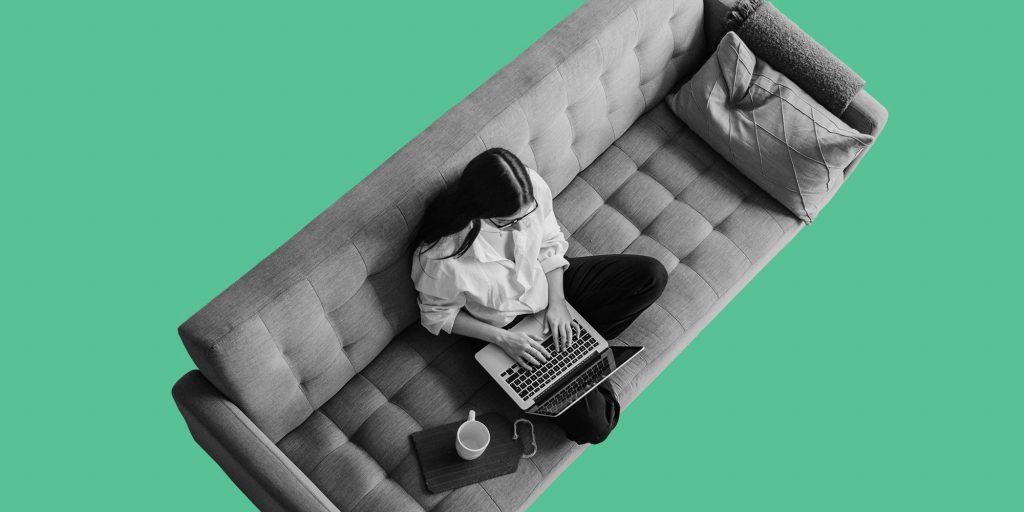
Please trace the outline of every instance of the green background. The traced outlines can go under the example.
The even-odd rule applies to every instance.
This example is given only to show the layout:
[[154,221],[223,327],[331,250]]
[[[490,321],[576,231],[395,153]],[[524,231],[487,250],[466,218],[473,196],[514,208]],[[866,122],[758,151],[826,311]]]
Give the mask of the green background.
[[[191,438],[169,395],[172,382],[193,366],[174,329],[306,224],[367,174],[581,4],[581,0],[463,1],[435,2],[3,2],[0,6],[0,144],[3,317],[1,508],[9,510],[76,508],[114,510],[252,510],[251,504]],[[632,404],[608,442],[589,448],[538,500],[533,510],[591,509],[792,510],[1022,510],[1024,473],[1020,234],[1020,128],[1019,3],[849,2],[778,0],[774,4],[867,79],[867,88],[892,113],[887,128],[858,169],[814,225],[802,231]]]

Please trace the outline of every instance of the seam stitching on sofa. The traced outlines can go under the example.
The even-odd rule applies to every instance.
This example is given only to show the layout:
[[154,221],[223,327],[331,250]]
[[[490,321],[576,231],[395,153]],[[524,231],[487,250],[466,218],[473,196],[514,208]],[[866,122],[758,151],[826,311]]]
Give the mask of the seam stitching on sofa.
[[[375,408],[356,426],[352,430],[352,436],[349,435],[350,439],[355,437],[370,418],[372,418],[379,410],[390,402],[384,394],[374,385],[374,387],[380,395],[385,401]],[[369,379],[365,379],[369,382],[372,383]]]
[[597,80],[603,96],[605,104],[605,118],[610,128],[613,138],[617,140],[619,136],[616,132],[615,127],[611,120],[611,115],[612,111],[610,110],[611,104],[608,97],[606,86],[603,79],[608,68],[608,64],[606,60],[606,55],[600,40],[600,36],[593,39],[597,47],[601,56],[601,71],[598,75]]
[[[695,268],[682,260],[687,258],[680,259],[680,262],[686,266],[698,276],[706,284],[716,297],[716,299],[720,299],[722,295],[719,295],[717,291],[705,277]],[[706,236],[704,240],[708,239]],[[701,243],[703,245],[703,239]],[[687,257],[688,259],[689,255],[688,253]],[[698,243],[698,248],[700,245]]]
[[420,359],[424,361],[424,366],[421,368],[397,389],[390,396],[385,394],[379,386],[367,377],[367,380],[371,382],[388,402],[391,402],[393,397],[397,395],[423,371],[429,366],[429,362],[428,362],[414,350],[413,351]]
[[[755,205],[765,212],[778,227],[782,233],[786,232],[785,228],[779,222],[773,211],[766,206],[762,201],[774,199],[764,195],[763,189],[756,186],[751,187],[749,192],[743,194],[741,201],[745,201]],[[713,169],[719,176],[724,178],[731,183],[739,192],[743,193],[743,186],[737,185],[730,173],[726,172],[720,168],[722,163],[729,163],[724,160],[719,160],[708,166],[709,171]],[[761,191],[760,195],[757,191]]]
[[[519,101],[519,98],[539,87],[542,82],[554,72],[554,68],[539,78],[530,86],[501,110],[496,113],[488,120],[484,123],[482,127],[486,127],[491,122],[513,106],[512,104]],[[442,165],[450,160],[468,141],[455,145],[446,158],[442,161]],[[566,56],[562,62],[573,56],[586,46],[585,42],[574,47]],[[628,9],[624,8],[607,18],[608,21],[615,19]],[[604,28],[599,31],[595,37],[598,37],[605,32],[610,24],[606,23]],[[480,133],[475,131],[474,136]],[[471,95],[477,91],[474,90]]]
[[575,131],[573,127],[573,123],[568,111],[571,106],[569,95],[568,83],[565,79],[561,69],[561,62],[555,68],[562,83],[562,87],[565,94],[566,102],[566,107],[563,111],[569,126],[570,136],[569,149],[573,154],[577,162],[579,169],[576,173],[582,172],[583,167],[578,155],[574,147],[575,141]]
[[[687,328],[683,324],[681,320],[677,318],[674,314],[656,300],[652,305],[655,305],[666,313],[669,317],[675,321],[684,332],[687,332]],[[663,354],[667,349],[671,347],[671,344],[667,344],[656,354],[652,356],[652,362]],[[632,387],[635,380],[641,376],[643,372],[640,369],[627,383],[628,386]],[[647,364],[643,367],[646,368]]]
[[[364,447],[358,443],[354,441],[354,439],[365,424],[367,422],[365,421],[353,432],[353,436],[348,439],[363,453],[368,457],[375,462],[385,475],[385,479],[387,479],[390,472],[390,470],[386,469],[382,463],[371,453]],[[380,410],[385,406],[389,404],[393,405],[410,417],[420,430],[423,430],[423,426],[410,414],[403,408],[389,399],[386,402],[376,409],[367,417],[367,421],[371,417],[372,417]],[[408,454],[400,460],[398,462],[395,466],[396,468],[412,453]],[[336,427],[338,425],[335,423]],[[344,431],[341,432],[344,434]],[[331,421],[333,422],[333,418]]]
[[[677,262],[676,267],[681,263],[682,258],[676,254],[669,247],[665,246],[663,242],[647,234],[642,234],[652,240],[666,250],[671,255],[676,258]],[[672,270],[674,271],[675,266]]]
[[644,106],[643,111],[646,111],[648,107],[648,103],[643,88],[644,83],[643,80],[643,74],[644,76],[642,65],[637,49],[639,45],[641,37],[641,25],[638,14],[635,8],[635,5],[631,3],[629,7],[633,14],[637,24],[637,41],[632,48],[637,62],[639,74],[638,79],[638,89],[642,98]]
[[394,401],[393,398],[399,394],[406,388],[409,384],[427,368],[425,368],[419,372],[396,392],[395,394],[388,398],[388,402],[396,407],[412,419],[422,431],[423,427],[424,428],[417,418],[416,418],[407,410],[402,406]]
[[341,334],[338,331],[326,309],[325,305],[316,288],[308,276],[305,279],[314,293],[320,305],[326,321],[331,327],[333,333],[334,333],[340,349],[344,352],[344,345]]
[[375,485],[360,498],[351,509],[352,511],[358,510],[361,503],[388,479],[385,471],[385,476]]
[[[716,225],[716,224],[711,222],[702,212],[697,209],[692,205],[680,197],[677,196],[673,199],[687,206],[696,213],[714,230]],[[679,195],[680,195],[687,190],[685,188]]]
[[317,463],[309,472],[307,476],[314,474],[319,467],[325,463],[331,456],[339,450],[345,447],[351,441],[346,438],[345,442],[339,445],[323,456]]
[[291,374],[298,384],[299,390],[313,411],[317,409],[307,395],[301,380],[285,354],[283,349],[270,331],[261,313],[257,311],[256,315],[267,332],[273,344],[278,350],[287,367],[289,368]]
[[446,189],[449,187],[448,183],[443,174],[440,167],[436,168],[435,169],[435,170],[440,178],[444,188]]
[[[373,383],[361,373],[356,373],[352,379],[360,378],[370,384],[377,393],[377,394],[383,398],[386,404],[387,399]],[[364,419],[352,429],[353,435],[358,432],[358,431],[362,426],[383,404],[368,413]],[[340,425],[338,425],[339,429],[348,437],[351,438]],[[335,396],[328,400],[328,403],[340,394],[340,390]],[[317,410],[322,410],[326,403]],[[330,416],[325,412],[324,414],[330,418]],[[342,389],[348,385],[347,383]]]
[[[211,349],[230,333],[247,320],[251,318],[252,315],[248,315],[237,322],[229,322],[224,333],[212,340],[206,349]],[[468,141],[455,145],[454,145],[446,158],[440,160],[442,166],[443,165],[450,160]],[[522,92],[521,96],[539,87],[539,84],[543,82],[543,79],[550,75],[554,70],[547,73]],[[567,55],[563,62],[580,51],[584,47],[586,43],[582,43],[572,48]],[[268,297],[256,308],[257,310],[264,305],[272,301],[276,297],[284,293],[289,288],[285,288],[284,290],[270,297]],[[483,123],[483,127],[485,127],[502,113],[509,108],[511,108],[511,103],[500,111],[492,116],[487,121]],[[365,222],[355,229],[354,233],[358,233],[368,225],[370,219],[375,218],[376,215],[371,215]],[[311,269],[314,269],[320,265],[330,257],[330,253],[318,261],[314,262],[311,266]],[[627,8],[623,8],[614,14],[607,17],[607,21],[613,20],[627,10]],[[598,32],[596,37],[605,32],[610,24],[606,23],[604,28]],[[197,332],[197,337],[201,338],[210,330],[207,327],[206,331],[201,332]],[[438,168],[438,172],[447,187],[447,182]],[[195,313],[197,314],[205,308],[205,306]],[[478,91],[474,90],[469,94],[471,95]],[[448,115],[447,111],[441,116]],[[474,135],[478,135],[479,132],[474,132]],[[477,89],[484,86],[481,84]],[[351,242],[352,238],[350,235],[349,239]],[[439,119],[434,122],[440,121],[440,117]],[[364,267],[365,265],[365,258],[364,260]],[[411,144],[413,141],[409,141]]]
[[[541,470],[539,466],[533,459],[534,458],[529,458],[528,461],[534,465],[538,472],[541,476],[541,479],[531,488],[530,492],[531,496],[544,481],[547,476],[545,472]],[[582,450],[586,450],[587,446],[583,446]]]
[[[435,373],[440,375],[444,377],[444,379],[448,381],[452,384],[453,388],[462,393],[462,389],[452,376],[443,371],[435,365],[429,364],[427,365],[434,368]],[[465,395],[461,398],[463,398],[463,405],[481,388],[477,388],[472,394]]]
[[[406,215],[402,210],[400,203],[395,203],[395,208],[399,213],[406,227],[406,231],[408,232],[410,236],[414,235],[413,230],[413,226],[410,224]],[[417,188],[413,190],[419,190]]]
[[[212,341],[205,349],[209,352],[215,350],[227,336],[242,324],[259,314],[260,311],[289,291],[292,287],[302,281],[300,280],[286,287],[274,294],[265,298],[254,307],[255,311],[254,313],[242,319],[237,323],[231,326],[222,334]],[[321,261],[326,261],[326,257]],[[314,268],[320,264],[318,263]]]
[[455,494],[453,490],[449,490],[437,494],[443,494],[443,496],[440,501],[439,501],[430,509],[431,511],[435,510],[444,503],[448,500]]
[[[728,160],[722,159],[716,160],[709,164],[704,169],[704,173],[708,174],[712,172],[729,183],[743,199],[750,197],[754,194],[754,190],[760,188],[755,184],[751,186],[744,185],[740,185],[734,176],[735,173],[730,173],[721,169],[722,163],[728,164]],[[743,179],[750,180],[744,176]]]
[[[614,142],[608,147],[614,147],[620,150],[637,168],[635,172],[643,172],[639,169],[649,161],[650,157],[670,141],[666,140],[652,151],[643,164],[638,165],[635,159],[626,151]],[[609,194],[608,198],[601,197],[600,192],[584,178],[580,178],[595,190],[602,199],[602,204],[607,205],[614,210],[616,209],[607,202],[632,178],[632,174],[624,180]],[[590,222],[600,209],[600,205],[579,226],[577,231]]]
[[661,130],[665,135],[671,139],[675,139],[673,138],[679,135],[677,134],[674,135],[667,130],[662,124],[657,121],[657,117],[653,115],[647,118],[645,114],[645,118],[649,120],[652,124]]
[[[287,466],[287,462],[295,463],[275,445],[271,448],[259,438],[258,434],[251,429],[245,420],[246,416],[239,417],[240,410],[234,410],[222,401],[218,399],[216,402],[220,407],[225,408],[238,423],[250,434],[256,437],[257,444],[268,452],[276,459],[284,465],[288,475],[293,477],[299,484],[312,498],[323,506],[324,505],[316,494],[303,483]],[[324,510],[330,510],[325,505]],[[333,502],[330,503],[333,507]]]
[[[656,299],[652,304],[657,306],[665,312],[669,316],[676,321],[680,328],[685,332],[687,331],[687,328],[684,326],[682,321],[677,317],[669,310]],[[665,348],[669,347],[667,344]],[[661,353],[659,351],[659,356]]]
[[476,485],[480,487],[480,488],[495,506],[499,511],[505,510],[498,505],[496,501],[482,484],[482,482],[477,482]]
[[745,251],[730,237],[726,234],[720,230],[715,229],[715,231],[719,233],[733,245],[744,257],[747,260],[748,264],[753,265],[753,262],[749,255],[747,255]]
[[[421,429],[425,427],[418,419],[414,417],[398,403],[393,400],[396,397],[401,394],[406,387],[421,374],[429,368],[433,368],[433,373],[442,376],[452,384],[453,388],[461,392],[461,389],[455,381],[449,376],[432,364],[429,363],[415,375],[398,390],[394,394],[393,396],[388,398],[389,402],[393,403],[400,408],[414,420],[420,427]],[[469,396],[464,399],[468,400]]]
[[335,363],[343,356],[344,350],[340,349],[331,362],[327,365],[323,371],[312,377],[305,380],[305,382],[312,382],[318,379],[329,372],[330,372]]
[[[224,333],[219,336],[215,339],[211,340],[208,348],[213,348],[217,343],[252,317],[252,315],[248,315],[240,319],[240,321],[236,323],[232,322],[227,325]],[[520,97],[521,96],[539,87],[543,80],[555,72],[552,70],[539,79],[534,83],[521,92]],[[440,159],[441,165],[451,160],[467,142],[463,142],[460,144],[455,144],[453,149],[450,154],[441,161]],[[565,61],[569,57],[578,53],[587,44],[585,42],[572,48],[561,61]],[[490,116],[488,120],[482,124],[482,127],[486,127],[489,123],[493,121],[506,111],[512,107],[511,101],[504,109],[493,116]],[[609,22],[616,17],[627,11],[627,8],[625,7],[612,14],[605,17],[605,22]],[[275,298],[285,293],[288,289],[287,287],[284,291],[267,298],[257,306],[257,309],[270,302]],[[369,225],[370,220],[376,217],[376,215],[371,215],[365,222],[359,225],[353,232],[358,232],[365,228]],[[322,259],[312,263],[310,268],[315,268],[325,262],[331,255],[329,254]],[[596,37],[598,37],[606,31],[610,24],[606,23],[598,33]],[[207,331],[197,333],[198,337],[201,338],[210,330],[208,328]],[[437,171],[447,187],[447,181],[438,169]],[[474,135],[478,135],[480,132],[474,132]],[[470,93],[471,95],[476,91],[475,89]],[[446,111],[442,116],[442,117],[448,113]],[[351,241],[353,237],[349,237],[349,241]],[[477,89],[484,86],[481,84]],[[366,260],[364,260],[364,264],[366,267]],[[643,103],[646,105],[646,98]],[[644,93],[641,89],[641,95]],[[203,307],[199,310],[202,311]],[[634,9],[634,15],[636,12]]]

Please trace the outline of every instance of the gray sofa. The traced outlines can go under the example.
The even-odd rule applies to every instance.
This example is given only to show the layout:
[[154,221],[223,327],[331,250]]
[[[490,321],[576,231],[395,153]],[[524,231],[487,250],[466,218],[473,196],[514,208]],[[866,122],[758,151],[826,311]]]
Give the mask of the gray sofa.
[[[664,295],[612,344],[646,345],[640,360],[615,375],[612,381],[624,410],[763,266],[805,225],[733,168],[669,111],[662,99],[702,64],[722,34],[722,19],[732,0],[592,0],[579,8],[395,154],[288,241],[183,323],[178,332],[198,369],[185,374],[173,387],[174,399],[194,438],[260,509],[297,511],[438,510],[507,511],[525,509],[586,448],[567,440],[555,423],[535,417],[539,450],[535,457],[521,460],[516,473],[438,494],[427,493],[408,434],[465,417],[471,407],[481,414],[496,410],[510,419],[523,416],[475,362],[472,354],[486,342],[444,334],[433,336],[422,327],[410,273],[412,256],[401,252],[428,198],[454,180],[468,160],[489,146],[507,147],[544,176],[555,194],[556,214],[570,243],[569,256],[609,253],[639,253],[658,258],[671,275]],[[842,117],[853,128],[878,136],[888,112],[864,90]],[[866,151],[844,171],[847,178]]]

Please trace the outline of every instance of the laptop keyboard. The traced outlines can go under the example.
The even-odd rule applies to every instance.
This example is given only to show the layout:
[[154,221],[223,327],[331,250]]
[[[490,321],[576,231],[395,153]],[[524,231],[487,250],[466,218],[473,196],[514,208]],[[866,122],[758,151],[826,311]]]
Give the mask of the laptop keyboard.
[[568,347],[556,352],[554,348],[554,337],[549,337],[541,343],[551,356],[544,364],[537,366],[531,370],[525,369],[516,362],[500,375],[522,399],[527,400],[536,394],[551,382],[559,377],[569,368],[589,354],[592,350],[598,346],[598,341],[574,319],[573,323],[578,334],[575,343]]
[[594,382],[604,376],[606,372],[610,370],[609,358],[602,357],[596,364],[594,364],[571,383],[563,388],[545,402],[539,412],[543,412],[549,414],[556,414],[567,406],[574,400],[587,388],[591,386]]

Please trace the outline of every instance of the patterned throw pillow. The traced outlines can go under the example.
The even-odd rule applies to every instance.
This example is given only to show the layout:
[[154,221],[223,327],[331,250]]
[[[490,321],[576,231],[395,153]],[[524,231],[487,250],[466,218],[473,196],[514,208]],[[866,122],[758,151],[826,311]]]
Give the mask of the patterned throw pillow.
[[840,185],[844,177],[843,170],[874,141],[874,137],[854,130],[822,106],[790,80],[755,55],[734,32],[730,31],[720,41],[716,50],[691,79],[666,98],[669,108],[692,129],[741,172],[805,222],[811,223],[828,199],[831,191]]

